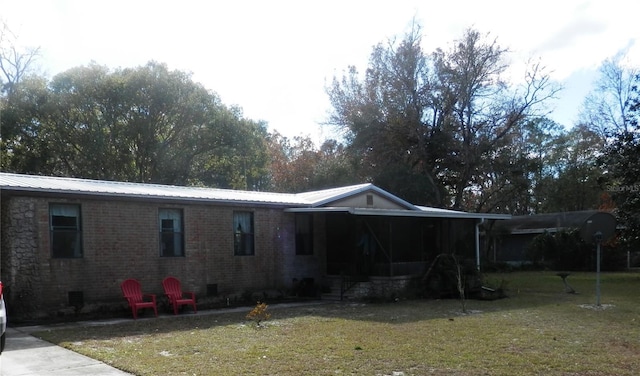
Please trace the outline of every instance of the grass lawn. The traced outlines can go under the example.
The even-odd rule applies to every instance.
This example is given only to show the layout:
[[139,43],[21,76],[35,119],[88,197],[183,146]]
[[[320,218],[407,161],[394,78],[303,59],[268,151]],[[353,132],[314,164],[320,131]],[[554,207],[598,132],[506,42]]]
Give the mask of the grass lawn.
[[510,298],[493,301],[467,300],[467,313],[463,314],[458,300],[420,300],[378,304],[355,302],[322,304],[291,308],[268,307],[272,317],[259,328],[245,319],[247,311],[194,316],[187,313],[177,317],[133,321],[110,325],[49,330],[33,334],[136,375],[630,375],[640,373],[640,273],[602,273],[601,306],[595,307],[595,273],[574,273],[566,279],[578,294],[566,294],[560,278],[553,272],[525,272],[486,276],[486,280],[495,284],[504,278]]

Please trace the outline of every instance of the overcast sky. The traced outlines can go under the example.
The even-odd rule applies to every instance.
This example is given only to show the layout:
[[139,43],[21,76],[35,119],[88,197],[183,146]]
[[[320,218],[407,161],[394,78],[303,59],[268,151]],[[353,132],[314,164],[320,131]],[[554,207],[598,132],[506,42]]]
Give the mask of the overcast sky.
[[302,134],[321,139],[330,136],[330,129],[320,127],[330,108],[325,88],[335,74],[339,75],[351,64],[364,72],[373,46],[394,37],[402,38],[414,19],[423,27],[423,47],[427,52],[439,47],[446,49],[470,27],[496,38],[499,44],[513,51],[512,59],[514,68],[529,58],[539,58],[552,73],[552,77],[565,87],[556,103],[552,118],[567,127],[572,126],[600,63],[625,48],[629,49],[628,58],[631,64],[640,65],[640,28],[638,24],[640,1],[612,0],[541,0],[537,1],[457,0],[436,1],[416,0],[375,1],[369,0],[278,1],[274,0],[220,1],[104,0],[0,0],[0,16],[18,36],[20,44],[41,48],[40,69],[49,77],[70,68],[95,62],[112,68],[141,66],[151,60],[166,63],[170,68],[192,73],[193,79],[219,95],[225,104],[242,106],[246,118],[267,121],[270,127],[289,137]]

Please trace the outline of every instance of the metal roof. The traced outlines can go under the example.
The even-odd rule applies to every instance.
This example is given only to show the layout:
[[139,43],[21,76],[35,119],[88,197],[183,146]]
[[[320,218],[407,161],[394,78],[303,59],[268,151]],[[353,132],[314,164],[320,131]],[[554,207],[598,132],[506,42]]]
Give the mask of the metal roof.
[[362,184],[295,194],[210,188],[138,183],[109,181],[73,178],[30,175],[7,173],[0,173],[0,190],[51,193],[91,195],[119,197],[126,197],[199,201],[227,202],[257,204],[266,204],[288,206],[318,206],[367,191],[372,190],[395,202],[411,207],[410,204],[385,191],[371,184]]
[[[294,194],[195,187],[111,181],[4,173],[0,173],[0,190],[31,192],[51,194],[67,194],[154,199],[163,199],[212,202],[223,202],[241,204],[250,204],[273,205],[291,207],[286,211],[299,212],[323,212],[334,211],[349,212],[356,215],[407,216],[420,217],[496,219],[510,219],[509,215],[483,213],[469,213],[451,210],[420,206],[416,206],[370,183],[328,189]],[[327,205],[336,201],[366,192],[374,192],[407,209],[340,208]]]
[[230,190],[195,187],[189,187],[166,185],[108,181],[60,177],[56,177],[0,173],[0,189],[5,190],[51,193],[95,195],[104,196],[168,199],[203,201],[224,201],[290,205],[300,205],[309,204],[303,199],[291,194]]
[[384,190],[370,183],[343,187],[303,193],[297,194],[310,202],[313,202],[312,206],[316,207],[358,194],[368,192],[374,192],[382,196],[400,206],[410,210],[417,210],[417,207],[410,203]]
[[354,215],[367,216],[385,216],[408,217],[438,218],[461,219],[498,219],[503,220],[510,219],[512,215],[504,214],[482,213],[471,213],[459,211],[421,206],[416,206],[417,210],[387,209],[364,208],[342,207],[318,207],[296,208],[284,209],[288,212],[347,212]]
[[547,232],[556,232],[563,229],[571,229],[580,228],[589,217],[600,211],[597,210],[586,210],[582,211],[576,211],[538,214],[534,215],[514,216],[509,220],[501,222],[493,229],[507,231],[513,234],[531,234]]
[[457,211],[448,209],[436,208],[420,206],[419,207],[422,211],[427,212],[434,217],[440,217],[445,218],[449,217],[462,218],[489,219],[496,219],[505,220],[513,218],[510,214],[486,213],[478,213]]

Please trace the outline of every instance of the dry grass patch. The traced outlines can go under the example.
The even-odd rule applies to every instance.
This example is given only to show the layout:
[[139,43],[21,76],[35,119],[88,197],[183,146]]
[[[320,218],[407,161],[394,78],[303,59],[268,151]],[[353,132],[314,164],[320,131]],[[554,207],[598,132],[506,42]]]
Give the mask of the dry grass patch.
[[637,293],[640,289],[640,274],[605,274],[602,279],[602,303],[608,307],[593,310],[595,275],[588,273],[571,275],[568,280],[579,294],[565,294],[560,278],[550,273],[518,273],[489,276],[489,279],[507,279],[510,298],[496,301],[467,301],[468,314],[462,314],[460,302],[453,300],[430,301],[422,300],[383,304],[350,303],[317,305],[293,308],[269,307],[271,318],[257,327],[245,319],[250,307],[244,312],[214,314],[133,321],[121,324],[54,330],[36,333],[40,337],[137,375],[394,375],[518,375],[633,375],[640,369],[640,306]]

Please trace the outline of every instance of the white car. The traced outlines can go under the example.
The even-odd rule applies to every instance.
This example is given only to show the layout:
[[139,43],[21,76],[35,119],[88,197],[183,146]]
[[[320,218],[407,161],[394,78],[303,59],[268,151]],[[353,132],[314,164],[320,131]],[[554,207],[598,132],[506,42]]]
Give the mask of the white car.
[[7,319],[5,306],[3,296],[3,285],[1,281],[0,284],[0,334],[1,332],[0,341],[0,354],[4,350],[6,337],[6,331]]

